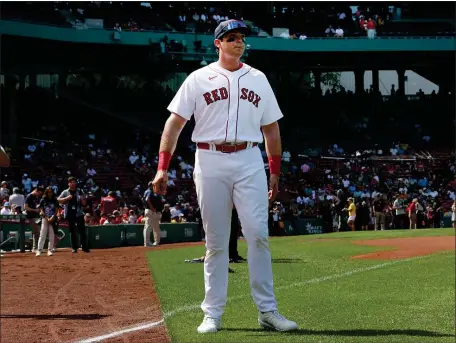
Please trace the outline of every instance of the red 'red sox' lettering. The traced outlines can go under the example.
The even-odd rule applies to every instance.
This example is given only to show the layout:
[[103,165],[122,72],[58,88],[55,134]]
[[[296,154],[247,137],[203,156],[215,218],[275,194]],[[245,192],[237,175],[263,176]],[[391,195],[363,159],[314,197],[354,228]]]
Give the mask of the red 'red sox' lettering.
[[256,107],[258,108],[259,103],[261,99],[257,94],[250,90],[245,88],[242,88],[241,90],[241,94],[240,99],[244,100],[248,100],[250,102]]
[[[203,96],[205,100],[207,105],[209,105],[218,101],[228,99],[228,93],[227,88],[223,87],[221,88],[212,90],[212,91],[204,93]],[[240,99],[249,101],[253,105],[258,108],[261,97],[254,92],[246,88],[241,88],[241,94]]]
[[207,104],[208,105],[209,105],[220,100],[226,100],[228,97],[228,93],[227,88],[223,87],[219,89],[215,89],[209,92],[204,93],[203,96]]

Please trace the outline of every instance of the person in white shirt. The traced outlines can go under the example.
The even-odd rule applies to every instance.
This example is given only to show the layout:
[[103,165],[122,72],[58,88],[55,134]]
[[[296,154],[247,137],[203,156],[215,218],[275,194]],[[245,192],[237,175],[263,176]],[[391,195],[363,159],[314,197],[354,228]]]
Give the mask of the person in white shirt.
[[7,202],[3,205],[5,206],[0,210],[0,215],[10,215],[11,213],[11,209],[10,204],[11,203]]
[[115,224],[115,216],[111,215],[108,215],[108,219],[105,221],[104,221],[102,225],[108,225]]
[[170,209],[171,215],[171,219],[173,219],[179,217],[180,214],[182,214],[182,212],[180,208],[180,204],[178,203],[176,203],[176,205]]
[[133,210],[130,210],[129,212],[128,223],[131,224],[136,224],[137,217],[136,216]]
[[[264,73],[240,61],[246,47],[245,40],[249,30],[243,21],[229,20],[220,23],[214,34],[214,44],[220,60],[195,71],[188,76],[168,107],[171,114],[165,125],[160,144],[160,156],[158,170],[153,182],[154,192],[165,195],[169,165],[180,134],[186,123],[193,115],[196,123],[191,137],[198,147],[195,157],[194,178],[206,239],[206,256],[204,264],[205,298],[201,306],[204,314],[203,323],[197,328],[198,333],[213,333],[221,330],[221,320],[227,299],[229,256],[229,244],[232,208],[236,206],[248,247],[248,257],[252,294],[258,313],[258,323],[264,328],[270,328],[280,331],[296,330],[298,325],[279,314],[273,286],[273,277],[268,235],[268,207],[278,193],[282,149],[278,120],[283,117],[274,93]],[[258,146],[264,140],[268,154],[270,175],[269,186],[262,156]]]
[[339,38],[343,38],[344,34],[344,32],[342,28],[338,27],[335,32],[335,37]]
[[12,208],[17,208],[18,206],[21,210],[22,212],[24,209],[25,199],[24,195],[20,194],[20,189],[16,187],[14,188],[13,189],[13,194],[10,196],[9,201],[10,204]]
[[342,182],[343,182],[344,188],[348,188],[350,186],[350,182],[347,177],[345,177]]

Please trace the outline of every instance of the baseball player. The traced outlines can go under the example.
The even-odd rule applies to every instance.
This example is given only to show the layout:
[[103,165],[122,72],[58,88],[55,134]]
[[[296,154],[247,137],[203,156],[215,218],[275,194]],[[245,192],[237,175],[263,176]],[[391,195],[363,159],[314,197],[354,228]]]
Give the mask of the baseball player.
[[[283,331],[291,331],[297,328],[296,323],[285,318],[278,311],[274,292],[270,250],[268,239],[268,201],[272,201],[278,192],[281,154],[281,138],[277,121],[283,117],[272,89],[265,75],[258,70],[239,61],[245,49],[245,35],[249,30],[242,21],[230,20],[220,23],[216,29],[214,43],[220,60],[191,73],[184,82],[168,107],[171,114],[166,123],[161,138],[158,170],[153,182],[154,191],[165,195],[167,184],[167,171],[179,136],[186,122],[194,115],[195,123],[192,139],[197,145],[194,172],[194,179],[206,237],[206,253],[204,265],[205,297],[201,306],[204,313],[203,323],[196,329],[200,333],[216,332],[221,329],[221,319],[227,300],[230,226],[233,203],[237,209],[248,247],[248,262],[253,299],[259,312],[258,321],[262,327]],[[269,190],[262,156],[258,144],[263,141],[264,135],[270,170]]]

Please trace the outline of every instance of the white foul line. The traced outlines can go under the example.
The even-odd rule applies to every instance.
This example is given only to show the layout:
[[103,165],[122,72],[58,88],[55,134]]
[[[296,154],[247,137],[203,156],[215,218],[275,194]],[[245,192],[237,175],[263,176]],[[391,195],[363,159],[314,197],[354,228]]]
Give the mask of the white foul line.
[[94,343],[102,341],[111,338],[119,336],[132,332],[140,331],[149,329],[157,326],[163,323],[165,319],[162,319],[162,320],[150,323],[143,324],[120,330],[112,332],[112,333],[87,339],[80,341],[77,342],[79,343]]
[[[184,312],[189,312],[194,311],[200,308],[200,302],[199,304],[187,305],[164,313],[163,318],[159,321],[136,325],[128,328],[123,329],[104,335],[78,341],[75,343],[95,343],[114,337],[133,332],[145,330],[161,325],[164,321],[165,318],[173,317],[177,314]],[[281,286],[275,287],[276,290],[288,289],[290,288],[297,287],[309,284],[315,284],[330,280],[338,279],[361,273],[386,267],[394,265],[399,263],[426,258],[433,255],[428,255],[424,256],[421,256],[404,259],[396,260],[375,265],[369,267],[359,268],[343,273],[326,276],[303,281]],[[250,297],[250,294],[246,294],[238,296],[229,297],[227,302],[230,302]]]

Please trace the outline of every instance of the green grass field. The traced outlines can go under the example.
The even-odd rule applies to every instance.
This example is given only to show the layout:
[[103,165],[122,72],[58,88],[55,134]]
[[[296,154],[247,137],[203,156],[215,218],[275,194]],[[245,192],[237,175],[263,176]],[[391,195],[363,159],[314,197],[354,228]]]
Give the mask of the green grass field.
[[[199,306],[204,296],[203,265],[185,263],[184,259],[190,259],[204,255],[204,246],[152,251],[148,252],[148,260],[172,342],[269,342],[273,341],[292,342],[386,342],[455,342],[455,251],[437,253],[433,255],[405,260],[382,261],[376,260],[351,260],[350,256],[388,249],[351,244],[351,240],[366,239],[429,236],[449,236],[448,239],[455,239],[455,229],[428,229],[430,230],[402,231],[347,232],[321,235],[297,236],[271,239],[275,288],[280,312],[298,323],[299,331],[292,333],[280,333],[262,330],[257,323],[257,312],[250,294],[247,264],[233,264],[234,274],[229,275],[228,303],[222,320],[223,330],[215,334],[201,335],[195,331],[204,316]],[[239,249],[242,256],[247,256],[245,241],[239,241]]]

